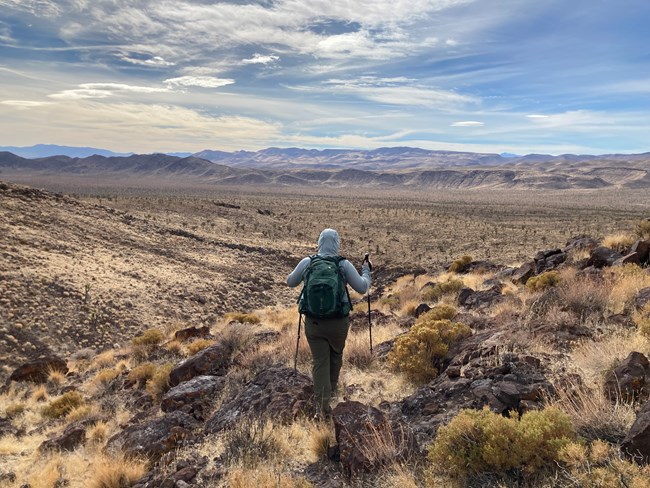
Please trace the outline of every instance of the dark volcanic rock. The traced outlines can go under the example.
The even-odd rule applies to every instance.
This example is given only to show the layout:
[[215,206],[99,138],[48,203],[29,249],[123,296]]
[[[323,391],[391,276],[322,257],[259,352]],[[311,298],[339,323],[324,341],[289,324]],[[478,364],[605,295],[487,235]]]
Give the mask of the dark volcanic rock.
[[595,248],[599,245],[599,241],[587,236],[578,236],[570,239],[562,250],[566,253],[574,249],[579,250],[588,250],[590,251]]
[[536,268],[536,273],[539,274],[556,268],[567,260],[567,255],[560,249],[550,249],[552,250],[541,251],[537,253],[534,259]]
[[84,442],[86,433],[86,426],[76,423],[68,426],[60,436],[45,441],[40,445],[39,450],[43,452],[45,451],[52,450],[73,451],[78,446]]
[[170,386],[174,387],[179,384],[200,375],[224,375],[229,367],[231,358],[231,349],[222,344],[216,344],[203,350],[184,361],[170,373]]
[[528,262],[530,263],[525,263],[521,266],[512,274],[511,279],[514,283],[520,284],[524,284],[535,274],[536,266],[534,262]]
[[642,398],[647,398],[650,394],[650,363],[644,354],[637,352],[631,352],[613,371],[609,372],[606,377],[604,386],[606,395],[613,401],[621,400],[629,402]]
[[650,462],[650,401],[645,403],[638,413],[635,421],[621,446],[623,453],[638,461],[645,463]]
[[464,306],[467,301],[469,297],[475,293],[474,289],[467,287],[463,287],[459,292],[457,300],[459,304],[459,305]]
[[10,376],[7,381],[7,384],[13,381],[28,381],[38,383],[46,383],[50,371],[59,371],[65,374],[68,370],[66,362],[62,359],[56,356],[48,356],[28,361],[17,368]]
[[640,265],[641,261],[639,256],[637,252],[632,252],[616,260],[613,264],[613,266],[622,266],[628,264],[635,264]]
[[152,421],[128,427],[108,441],[108,447],[121,447],[122,451],[128,456],[146,457],[152,461],[156,461],[164,454],[174,449],[199,425],[198,421],[191,416],[181,411],[174,411]]
[[208,326],[202,327],[191,327],[184,329],[176,331],[175,335],[175,339],[181,341],[185,341],[191,338],[204,338],[210,336],[210,330]]
[[199,419],[204,419],[204,413],[208,411],[217,398],[226,381],[224,377],[212,376],[197,376],[186,382],[180,384],[171,389],[162,397],[161,408],[164,412],[168,412],[176,410],[181,410],[186,413],[190,414]]
[[607,266],[611,266],[619,259],[623,257],[621,254],[609,248],[601,246],[596,248],[592,251],[590,256],[586,264],[588,266],[593,266],[597,268],[602,268]]
[[206,424],[205,429],[206,433],[214,433],[235,425],[244,415],[266,416],[280,422],[288,422],[301,415],[311,416],[316,414],[318,409],[313,397],[313,384],[309,377],[301,373],[295,373],[293,369],[279,366],[275,366],[258,373],[253,380],[248,383],[240,393],[224,404]]
[[418,318],[425,313],[431,310],[431,308],[428,304],[424,303],[421,303],[415,310],[415,317]]
[[[467,295],[461,303],[460,296],[459,297],[459,303],[469,309],[482,309],[487,308],[502,300],[503,297],[501,293],[502,288],[501,285],[496,285],[487,290],[474,292]],[[472,289],[463,289],[467,291]]]
[[648,303],[650,303],[650,287],[647,287],[640,290],[636,295],[634,299],[634,303],[636,308],[640,310],[641,309],[645,308]]
[[630,253],[637,253],[642,264],[643,263],[648,263],[650,260],[650,240],[637,240],[630,249]]
[[[332,418],[334,425],[336,439],[338,443],[340,460],[346,473],[350,475],[379,468],[383,465],[388,464],[405,455],[408,447],[408,436],[400,429],[394,428],[384,413],[373,407],[354,401],[347,401],[337,405],[332,412]],[[377,445],[386,447],[380,450],[376,449]]]

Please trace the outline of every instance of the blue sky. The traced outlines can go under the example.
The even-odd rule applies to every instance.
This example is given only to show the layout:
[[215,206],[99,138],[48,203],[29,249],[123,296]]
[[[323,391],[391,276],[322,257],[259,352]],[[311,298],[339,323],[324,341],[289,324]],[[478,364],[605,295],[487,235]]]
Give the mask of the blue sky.
[[100,147],[122,152],[260,149],[271,146],[370,148],[385,146],[415,146],[430,149],[525,153],[602,153],[650,151],[650,3],[646,0],[311,0],[237,0],[217,2],[202,0],[0,0],[0,145],[29,145],[41,143]]

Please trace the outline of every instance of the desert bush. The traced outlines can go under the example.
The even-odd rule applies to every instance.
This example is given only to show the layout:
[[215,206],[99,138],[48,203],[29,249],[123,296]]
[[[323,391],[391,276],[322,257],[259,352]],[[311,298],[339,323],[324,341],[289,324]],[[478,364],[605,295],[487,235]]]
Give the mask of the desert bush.
[[248,418],[240,423],[235,427],[225,432],[223,438],[225,446],[225,450],[220,460],[229,465],[244,465],[253,468],[265,461],[276,459],[284,454],[284,445],[278,439],[273,430],[273,424],[260,419]]
[[183,346],[181,342],[177,340],[172,340],[165,344],[165,349],[171,353],[180,356],[182,356],[184,352]]
[[54,388],[60,387],[64,383],[65,379],[65,373],[57,369],[52,369],[48,371],[47,383],[48,385]]
[[530,474],[543,468],[552,466],[559,460],[561,449],[570,443],[576,436],[569,417],[553,407],[542,411],[525,413],[520,420],[509,418],[486,410],[463,410],[447,425],[439,428],[435,441],[429,448],[428,459],[436,467],[454,476],[464,477],[487,472],[503,473],[515,469]]
[[451,295],[457,293],[464,285],[463,280],[451,279],[450,280],[427,286],[422,290],[421,295],[423,300],[429,302],[434,302],[439,300],[443,295]]
[[248,324],[256,324],[260,323],[260,318],[256,315],[252,313],[234,312],[229,312],[224,315],[224,320],[227,322],[231,322],[233,321]]
[[455,273],[462,271],[466,266],[472,262],[472,257],[468,255],[463,255],[463,256],[453,261],[448,270]]
[[430,310],[424,314],[423,314],[426,320],[451,320],[457,314],[457,310],[454,306],[446,304],[441,304],[434,307]]
[[145,362],[135,367],[129,372],[128,376],[128,380],[132,382],[136,382],[140,384],[140,385],[144,385],[148,380],[152,378],[156,370],[156,364],[149,362]]
[[195,340],[187,345],[186,348],[190,357],[205,349],[215,344],[216,342],[210,339],[200,339]]
[[650,219],[643,219],[636,223],[635,230],[636,234],[639,238],[644,239],[650,239]]
[[98,371],[91,381],[92,387],[96,389],[106,388],[119,374],[115,369],[111,368],[106,368]]
[[580,277],[571,277],[566,279],[562,279],[561,283],[553,289],[556,293],[555,295],[564,310],[570,312],[584,321],[591,317],[602,317],[608,305],[608,295],[609,291],[606,284],[590,278]]
[[147,473],[147,466],[146,462],[140,460],[129,458],[116,459],[104,458],[99,461],[94,463],[92,475],[87,485],[91,488],[126,488],[132,486]]
[[133,346],[140,347],[154,347],[160,344],[165,340],[165,336],[163,332],[157,329],[148,329],[139,336],[132,339]]
[[66,416],[66,420],[69,422],[73,422],[89,418],[93,413],[97,414],[97,410],[90,405],[86,404],[83,404],[70,410]]
[[367,332],[357,333],[356,332],[349,335],[345,345],[344,354],[345,361],[361,369],[367,368],[373,363],[373,356],[370,352],[370,346]]
[[99,444],[103,442],[107,439],[108,433],[108,425],[104,422],[100,421],[95,424],[88,429],[87,433],[87,437],[90,441],[94,443]]
[[597,440],[592,443],[586,443],[572,442],[566,445],[560,450],[559,457],[565,469],[565,477],[572,486],[597,487],[612,487],[617,486],[641,488],[650,488],[650,466],[642,466],[622,458],[619,447],[607,443],[601,440]]
[[30,394],[30,399],[35,402],[41,402],[46,400],[48,396],[47,389],[45,385],[38,385],[33,391],[31,395]]
[[325,424],[315,424],[310,430],[310,438],[309,449],[312,454],[315,461],[327,458],[328,450],[330,447],[332,442],[330,428]]
[[603,246],[614,250],[620,253],[628,249],[636,241],[636,237],[633,234],[620,232],[619,233],[611,234],[605,237],[602,242]]
[[634,321],[637,326],[640,333],[646,337],[650,338],[650,316],[636,315]]
[[400,298],[394,295],[392,295],[387,297],[382,297],[379,301],[380,307],[386,308],[389,310],[395,310],[399,308],[400,306]]
[[101,353],[95,357],[92,361],[91,365],[91,369],[99,369],[109,367],[115,365],[115,351],[111,349]]
[[445,320],[437,320],[428,318],[426,314],[418,319],[413,327],[406,333],[396,338],[394,346],[388,357],[389,364],[394,368],[405,373],[410,379],[416,382],[426,382],[436,377],[439,371],[440,363],[447,353],[451,344],[471,335],[471,329],[466,325]]
[[58,398],[52,401],[41,410],[41,414],[45,417],[50,418],[59,418],[66,415],[74,409],[81,406],[85,403],[83,398],[79,392],[75,391],[71,391],[64,394]]
[[611,268],[611,280],[613,282],[609,296],[609,308],[612,313],[623,313],[633,308],[633,299],[640,289],[650,286],[650,275],[637,265],[632,264],[628,264],[621,267]]
[[156,368],[151,378],[147,381],[146,386],[147,392],[155,399],[159,399],[168,390],[170,386],[169,382],[170,374],[174,367],[174,365],[170,363],[166,363],[156,367]]
[[526,283],[526,289],[530,292],[536,292],[545,290],[549,288],[554,287],[560,283],[561,279],[560,274],[556,271],[548,271],[538,275],[530,278]]

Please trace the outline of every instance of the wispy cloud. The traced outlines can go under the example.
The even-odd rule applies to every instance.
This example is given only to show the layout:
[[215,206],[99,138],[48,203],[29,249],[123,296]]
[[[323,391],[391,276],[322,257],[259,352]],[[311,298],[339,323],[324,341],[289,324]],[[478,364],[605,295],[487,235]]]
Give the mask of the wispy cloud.
[[60,92],[48,95],[50,98],[64,100],[84,100],[82,99],[107,98],[122,93],[138,93],[142,94],[153,93],[162,93],[169,90],[166,88],[143,86],[138,86],[116,83],[86,83],[78,85],[77,89],[64,90]]
[[160,68],[161,67],[168,67],[173,66],[177,63],[170,62],[159,56],[154,56],[146,59],[142,59],[129,56],[123,55],[119,58],[129,63],[136,65],[152,67]]
[[459,121],[451,124],[449,124],[453,127],[479,127],[484,125],[484,123],[479,121]]
[[279,60],[279,56],[273,55],[263,55],[256,53],[250,58],[244,59],[241,60],[241,64],[245,65],[254,64],[261,64],[265,65],[273,63]]
[[165,84],[171,87],[190,87],[213,88],[217,88],[229,85],[234,84],[235,80],[206,76],[184,76],[180,77],[172,78],[164,80]]
[[1,100],[0,104],[8,106],[16,107],[25,109],[43,106],[53,102],[38,101],[28,100]]

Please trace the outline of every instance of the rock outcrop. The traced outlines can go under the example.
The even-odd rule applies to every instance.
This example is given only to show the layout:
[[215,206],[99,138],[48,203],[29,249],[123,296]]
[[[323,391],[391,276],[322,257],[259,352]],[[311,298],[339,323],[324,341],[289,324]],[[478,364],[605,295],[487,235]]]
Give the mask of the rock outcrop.
[[178,366],[171,371],[169,383],[172,387],[176,386],[197,376],[204,375],[224,375],[229,367],[231,358],[231,350],[226,346],[222,344],[216,344],[203,350],[184,361]]
[[19,382],[24,381],[39,383],[45,383],[51,371],[58,371],[66,374],[68,371],[67,362],[57,356],[46,356],[25,362],[15,370],[12,373],[7,380],[7,384],[13,381]]
[[623,453],[635,460],[641,462],[646,463],[650,462],[650,401],[645,403],[637,415],[636,419],[629,432],[622,443],[621,448]]
[[172,388],[162,397],[161,408],[164,412],[168,412],[179,410],[191,415],[198,419],[204,419],[206,414],[217,399],[219,394],[223,388],[226,381],[224,377],[201,375],[193,378]]
[[606,395],[613,401],[619,401],[631,402],[643,398],[647,399],[650,395],[650,363],[645,355],[639,352],[632,352],[619,365],[607,374],[605,381],[604,387]]

